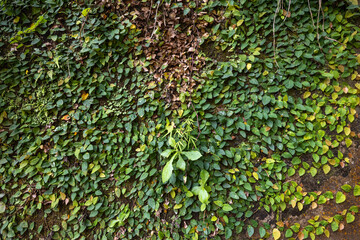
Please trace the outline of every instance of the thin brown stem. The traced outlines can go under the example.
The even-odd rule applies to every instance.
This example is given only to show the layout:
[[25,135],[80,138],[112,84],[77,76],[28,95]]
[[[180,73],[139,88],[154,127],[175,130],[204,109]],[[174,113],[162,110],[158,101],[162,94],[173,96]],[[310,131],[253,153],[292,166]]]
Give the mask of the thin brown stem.
[[310,4],[310,0],[308,0],[308,6],[310,13],[311,18],[314,29],[315,27],[315,26],[312,12]]
[[160,4],[160,2],[159,0],[155,15],[155,23],[154,21],[153,31],[151,35],[150,39],[152,39],[154,32],[155,34],[155,29],[157,21],[157,15]]
[[84,29],[84,26],[87,20],[87,16],[86,16],[84,21],[83,22],[81,27],[79,36],[80,42],[81,44],[82,40],[81,35]]
[[280,6],[281,0],[278,0],[277,5],[276,11],[274,15],[273,22],[273,44],[274,60],[277,66],[279,67],[279,66],[276,60],[276,43],[275,28],[276,15],[278,14]]
[[320,49],[322,50],[320,43],[319,28],[320,15],[321,7],[321,0],[319,0],[319,5],[317,19],[316,32],[317,30],[317,41]]
[[335,39],[325,36],[326,39],[337,42],[338,43],[345,47],[346,45],[343,43],[342,43]]
[[288,18],[287,17],[290,13],[291,0],[289,0],[287,13],[286,13],[285,17],[283,21],[286,22],[284,21]]

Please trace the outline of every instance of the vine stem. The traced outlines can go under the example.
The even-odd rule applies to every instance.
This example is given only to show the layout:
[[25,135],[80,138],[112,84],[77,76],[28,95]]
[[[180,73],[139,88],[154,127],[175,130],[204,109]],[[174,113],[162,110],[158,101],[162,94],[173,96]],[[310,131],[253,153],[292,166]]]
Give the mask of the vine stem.
[[277,5],[277,7],[274,15],[273,22],[273,49],[274,55],[273,57],[275,62],[278,67],[279,67],[279,66],[276,60],[276,44],[275,29],[275,25],[276,15],[278,14],[280,6],[281,0],[278,0]]
[[286,13],[285,17],[283,21],[285,22],[285,20],[286,20],[288,15],[289,15],[290,12],[291,0],[289,0],[287,13]]
[[151,35],[150,39],[152,39],[153,35],[154,34],[157,21],[157,15],[160,4],[160,2],[159,0],[155,15],[155,20],[152,34]]
[[314,29],[315,27],[315,26],[312,12],[310,2],[310,0],[308,0],[308,6],[310,13],[311,18]]

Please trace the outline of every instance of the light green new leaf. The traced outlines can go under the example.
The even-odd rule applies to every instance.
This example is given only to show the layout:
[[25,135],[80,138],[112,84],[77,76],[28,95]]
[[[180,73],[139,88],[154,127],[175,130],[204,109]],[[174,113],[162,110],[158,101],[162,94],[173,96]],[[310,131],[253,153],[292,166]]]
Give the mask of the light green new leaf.
[[336,202],[337,204],[342,203],[346,200],[346,196],[341,192],[339,192],[341,191],[337,192],[336,197]]
[[179,157],[179,158],[177,162],[176,167],[184,171],[185,171],[186,165],[186,164],[182,157],[181,156],[180,154]]
[[173,159],[171,159],[171,160],[167,162],[162,172],[162,181],[163,183],[167,182],[170,178],[172,174],[173,170],[173,165],[172,167]]
[[203,155],[198,151],[189,151],[187,152],[182,152],[187,158],[193,161],[197,160]]
[[176,147],[176,142],[174,138],[170,137],[169,140],[169,145],[174,148]]
[[351,223],[355,220],[355,216],[350,213],[347,213],[346,217],[346,221],[347,223]]
[[161,157],[162,156],[166,158],[168,158],[170,155],[174,150],[170,149],[167,149],[161,153]]
[[355,185],[354,190],[354,196],[360,196],[360,185]]
[[232,211],[233,210],[232,206],[228,204],[224,204],[222,208],[224,212],[225,211],[228,212],[228,211]]
[[199,192],[199,199],[201,203],[205,203],[205,204],[207,203],[210,196],[207,191],[203,188],[201,188]]
[[349,184],[346,184],[340,187],[346,192],[350,192],[352,188]]
[[203,184],[205,184],[208,179],[210,175],[209,174],[206,170],[202,169],[200,173],[200,176],[203,181]]

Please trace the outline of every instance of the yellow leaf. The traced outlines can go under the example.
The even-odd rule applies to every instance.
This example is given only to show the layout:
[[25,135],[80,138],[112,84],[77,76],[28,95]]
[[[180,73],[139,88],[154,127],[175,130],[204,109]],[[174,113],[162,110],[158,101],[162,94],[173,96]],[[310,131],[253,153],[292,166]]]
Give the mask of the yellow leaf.
[[259,180],[258,174],[255,172],[253,172],[253,177],[257,180]]
[[308,98],[311,94],[312,93],[308,91],[304,93],[303,98]]
[[357,76],[357,74],[355,73],[351,75],[351,80],[355,80]]
[[18,23],[20,19],[20,17],[18,15],[13,21],[14,24]]
[[339,65],[338,68],[343,74],[344,71],[345,70],[343,65]]
[[60,191],[60,196],[61,200],[65,200],[66,196],[66,194],[61,192]]
[[328,152],[329,148],[327,145],[323,145],[322,150],[323,155],[324,154]]
[[276,240],[280,238],[281,236],[281,235],[280,231],[276,228],[273,229],[273,234],[274,240]]
[[300,202],[297,203],[297,205],[300,212],[303,208],[303,204]]
[[105,177],[105,174],[104,173],[100,173],[100,177],[103,178]]
[[331,167],[327,164],[323,166],[323,170],[325,174],[328,174],[331,169]]
[[176,194],[174,190],[172,192],[171,190],[171,194],[170,192],[172,198],[175,198]]
[[217,217],[216,216],[212,216],[211,221],[213,221],[213,222],[217,220]]
[[269,74],[269,73],[266,69],[263,73],[263,76],[265,76]]
[[312,202],[312,209],[318,208],[317,207],[317,203],[316,202]]
[[348,136],[349,135],[351,131],[349,127],[345,127],[344,130],[345,135]]
[[325,229],[324,232],[325,235],[328,239],[330,235],[330,234],[329,230]]
[[81,96],[82,101],[84,101],[88,98],[89,94],[90,93],[83,92]]
[[291,204],[294,209],[296,205],[296,200],[294,198],[292,201],[291,199]]
[[49,199],[52,201],[55,201],[56,199],[56,198],[55,194],[51,194],[53,195],[50,195]]
[[250,70],[252,66],[251,62],[250,64],[249,62],[246,67],[247,67],[247,70]]
[[181,109],[180,110],[179,108],[178,113],[180,117],[182,116],[184,111]]
[[174,207],[175,211],[177,209],[179,209],[184,205],[180,204],[176,204]]
[[342,89],[341,88],[340,86],[334,86],[335,91],[338,92]]
[[240,20],[237,22],[237,26],[241,26],[243,24],[244,20],[242,20],[244,19]]

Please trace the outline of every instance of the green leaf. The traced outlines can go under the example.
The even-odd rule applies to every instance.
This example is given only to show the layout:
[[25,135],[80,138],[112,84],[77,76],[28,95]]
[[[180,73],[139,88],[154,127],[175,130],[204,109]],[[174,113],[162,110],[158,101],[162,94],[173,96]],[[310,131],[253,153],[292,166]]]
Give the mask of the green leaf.
[[203,186],[205,184],[208,179],[210,175],[209,174],[206,170],[202,169],[200,173],[200,177],[202,180]]
[[101,167],[100,165],[95,165],[93,169],[92,170],[91,174],[92,174],[99,170]]
[[346,199],[346,197],[343,193],[339,191],[338,193],[337,191],[336,198],[336,203],[338,204],[343,203]]
[[262,226],[261,228],[260,226],[259,231],[260,238],[262,238],[266,235],[266,231]]
[[170,155],[174,150],[170,149],[167,149],[161,153],[161,157],[162,156],[166,158],[168,158]]
[[313,167],[311,167],[310,172],[310,173],[312,176],[312,177],[316,176],[317,172],[317,169]]
[[232,231],[231,228],[227,227],[225,229],[225,239],[229,239],[232,235]]
[[155,209],[156,204],[154,199],[153,198],[149,198],[148,203],[149,206],[153,209]]
[[331,224],[332,231],[334,232],[338,230],[339,229],[339,225],[337,221],[333,221]]
[[249,237],[251,237],[254,233],[254,228],[250,225],[248,225],[247,228],[247,232]]
[[0,201],[0,214],[4,213],[6,209],[6,206],[4,202]]
[[200,202],[207,204],[205,203],[207,203],[210,196],[207,191],[203,188],[201,188],[199,192],[199,195],[198,195]]
[[352,144],[352,140],[348,138],[346,138],[345,141],[347,147],[349,148]]
[[187,152],[182,152],[188,159],[194,161],[199,159],[202,155],[199,151],[189,151]]
[[323,170],[325,174],[328,174],[330,172],[331,168],[328,164],[327,164],[323,166]]
[[194,186],[192,190],[193,194],[198,195],[199,195],[199,193],[201,189],[201,187],[199,186],[195,186],[195,188]]
[[295,56],[298,58],[300,58],[303,53],[303,51],[295,51]]
[[355,185],[354,190],[354,196],[360,196],[360,185]]
[[355,220],[355,216],[353,214],[349,213],[347,213],[346,217],[346,221],[347,223],[351,223]]
[[176,147],[176,142],[174,138],[172,137],[170,137],[169,140],[169,145],[174,148]]
[[121,221],[118,220],[111,220],[109,224],[109,227],[112,228],[119,222]]
[[280,89],[280,88],[276,86],[273,86],[269,88],[268,91],[270,93],[275,93],[279,91]]
[[215,203],[215,204],[220,207],[223,207],[223,202],[221,200],[217,200],[213,202]]
[[185,8],[184,11],[184,16],[188,14],[190,12],[190,8]]
[[228,204],[224,204],[222,208],[224,212],[225,211],[228,212],[228,211],[232,211],[233,210],[232,206]]
[[285,233],[285,237],[288,238],[292,237],[293,233],[294,232],[290,229],[287,229]]
[[178,168],[184,171],[185,171],[186,165],[186,164],[182,157],[181,156],[180,154],[179,157],[179,158],[176,165],[177,167]]
[[267,105],[271,100],[271,97],[266,95],[264,97],[263,95],[262,101],[263,105]]
[[173,159],[171,159],[171,160],[167,162],[162,172],[162,181],[163,183],[167,182],[170,178],[172,174],[173,170],[173,165],[172,167]]
[[88,160],[90,157],[90,155],[87,151],[83,156],[84,161],[85,160]]
[[59,225],[53,225],[52,230],[55,232],[59,231],[60,229]]
[[350,185],[346,184],[340,187],[346,192],[350,192],[352,188]]

